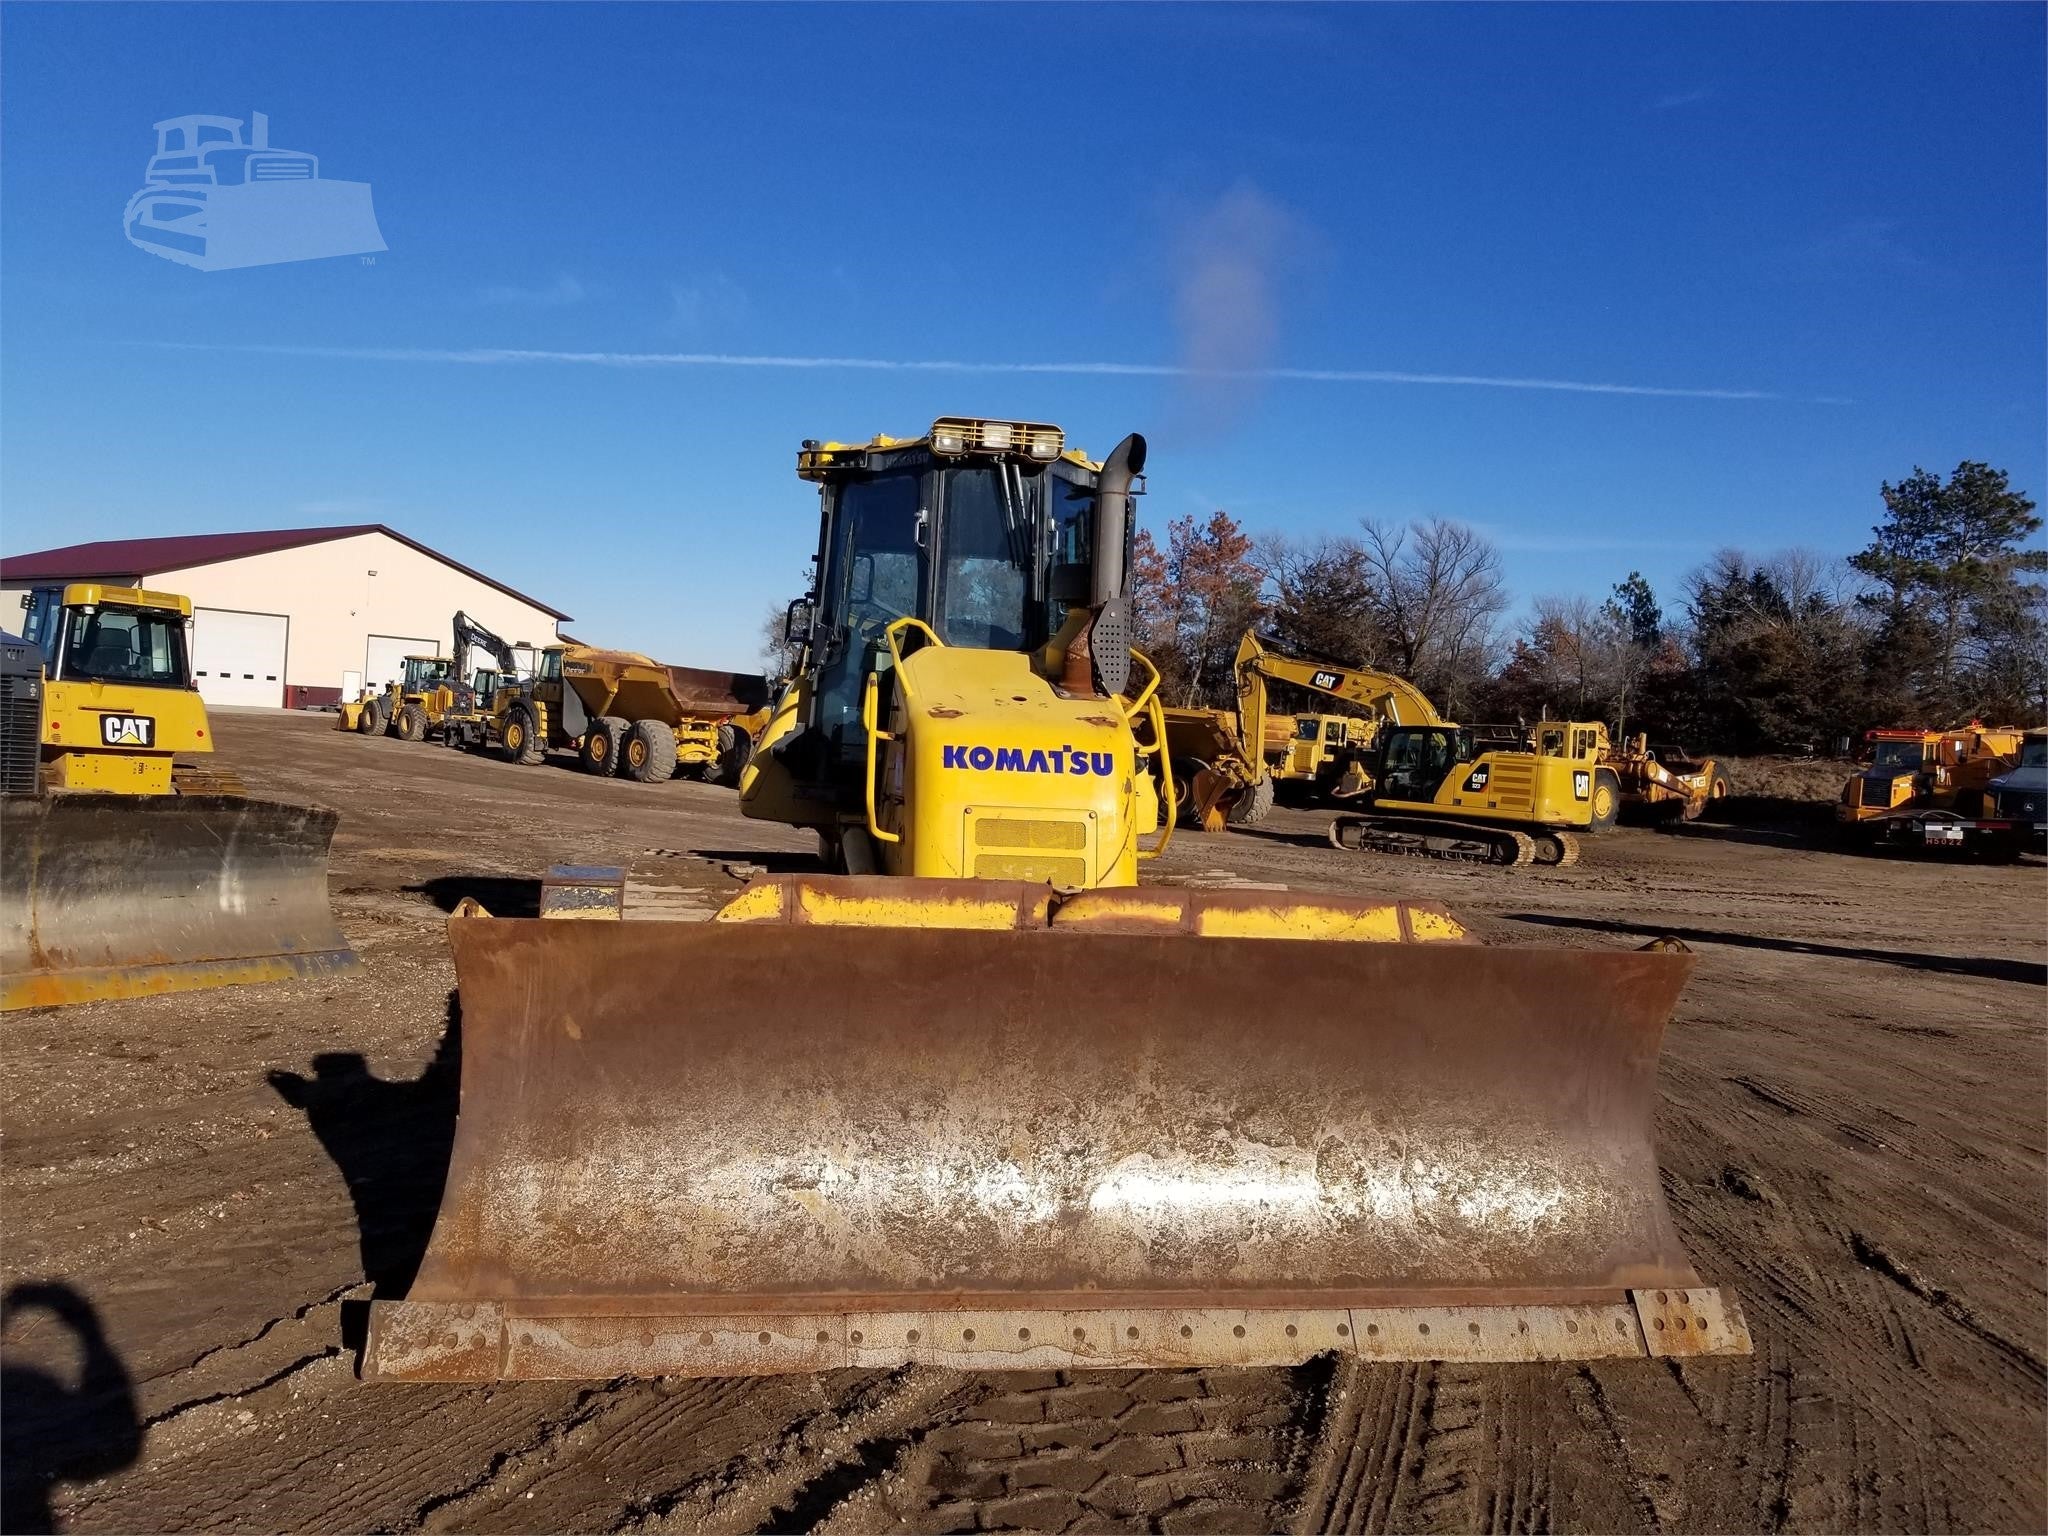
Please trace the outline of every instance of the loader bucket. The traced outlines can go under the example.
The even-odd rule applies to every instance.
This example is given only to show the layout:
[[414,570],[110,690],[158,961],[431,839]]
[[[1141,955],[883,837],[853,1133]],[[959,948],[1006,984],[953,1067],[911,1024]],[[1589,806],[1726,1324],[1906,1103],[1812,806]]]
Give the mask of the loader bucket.
[[[580,923],[464,917],[450,922],[463,1017],[461,1107],[439,1220],[408,1298],[373,1303],[363,1374],[386,1381],[747,1375],[921,1362],[976,1370],[1282,1363],[1333,1351],[1359,1357],[1488,1360],[1743,1352],[1749,1340],[1734,1300],[1702,1287],[1679,1244],[1661,1190],[1651,1128],[1659,1037],[1692,962],[1687,954],[1488,948],[1462,942],[1456,922],[1434,907],[1253,892],[1101,891],[1071,898],[994,881],[759,880],[734,902],[743,921]],[[1316,940],[1241,937],[1278,926]]]
[[334,973],[359,964],[328,909],[327,853],[338,817],[330,810],[224,795],[65,794],[0,802],[0,1006],[7,1010]]

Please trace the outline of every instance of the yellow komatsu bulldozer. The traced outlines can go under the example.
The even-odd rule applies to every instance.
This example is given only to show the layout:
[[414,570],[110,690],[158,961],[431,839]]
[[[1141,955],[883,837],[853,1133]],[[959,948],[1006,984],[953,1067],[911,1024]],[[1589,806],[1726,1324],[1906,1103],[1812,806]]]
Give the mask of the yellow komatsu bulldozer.
[[1614,826],[1621,806],[1621,781],[1605,760],[1610,743],[1600,722],[1540,722],[1532,727],[1472,727],[1445,721],[1415,684],[1387,672],[1281,655],[1247,632],[1237,654],[1241,714],[1264,717],[1266,683],[1278,681],[1369,709],[1379,720],[1366,753],[1354,754],[1331,795],[1356,801],[1363,810],[1333,821],[1329,839],[1341,848],[1495,864],[1570,865],[1579,859],[1578,832],[1601,833]]
[[184,596],[95,583],[33,590],[21,636],[0,644],[0,1007],[6,1010],[332,973],[358,964],[328,909],[327,855],[338,817],[330,810],[251,798],[233,773],[173,762],[175,756],[209,756],[215,744],[189,665],[190,601]]
[[1749,1339],[1734,1300],[1700,1284],[1672,1226],[1651,1141],[1658,1042],[1692,962],[1684,952],[1482,947],[1436,905],[1280,891],[1201,891],[1137,881],[1172,833],[1158,813],[1170,781],[1153,667],[1130,647],[1127,581],[1142,438],[1092,462],[1045,423],[943,417],[922,437],[803,445],[798,472],[821,490],[819,585],[789,616],[803,660],[742,780],[746,815],[816,829],[831,873],[758,878],[708,923],[450,919],[463,1022],[461,1106],[448,1180],[430,1244],[409,1295],[372,1304],[365,1374],[392,1380],[738,1375],[924,1364],[979,1370],[1293,1363],[1327,1352],[1368,1359],[1520,1360],[1745,1352]]

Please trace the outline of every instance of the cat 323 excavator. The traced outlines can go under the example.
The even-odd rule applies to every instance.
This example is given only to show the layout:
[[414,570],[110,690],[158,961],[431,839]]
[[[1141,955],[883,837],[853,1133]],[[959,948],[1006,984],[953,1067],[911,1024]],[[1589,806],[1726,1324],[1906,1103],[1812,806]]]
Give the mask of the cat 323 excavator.
[[1134,434],[1097,463],[1044,423],[944,417],[918,438],[804,443],[797,469],[822,495],[817,587],[788,618],[803,658],[740,785],[746,815],[815,829],[829,873],[758,876],[707,923],[560,921],[458,914],[449,921],[463,1016],[461,1111],[431,1245],[407,1297],[373,1302],[364,1374],[394,1380],[740,1375],[923,1363],[970,1369],[1286,1364],[1330,1352],[1358,1358],[1515,1360],[1746,1353],[1750,1340],[1734,1297],[1702,1285],[1683,1251],[1661,1188],[1652,1131],[1658,1044],[1692,962],[1684,952],[1482,947],[1435,904],[1288,891],[1200,890],[1138,880],[1172,835],[1156,671],[1130,644],[1128,569],[1145,443]]

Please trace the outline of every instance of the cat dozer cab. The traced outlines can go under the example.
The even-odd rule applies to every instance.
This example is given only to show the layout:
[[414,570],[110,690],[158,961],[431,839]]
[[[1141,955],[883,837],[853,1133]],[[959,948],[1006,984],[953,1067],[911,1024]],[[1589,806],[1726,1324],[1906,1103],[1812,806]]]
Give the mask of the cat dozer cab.
[[340,972],[358,964],[328,909],[327,855],[337,818],[330,810],[252,798],[232,773],[173,763],[173,756],[211,755],[214,741],[188,662],[189,600],[182,596],[91,583],[33,590],[21,640],[7,639],[0,665],[0,1008],[16,1009]]
[[816,828],[835,874],[781,875],[750,883],[711,923],[450,919],[463,1019],[461,1113],[440,1216],[410,1295],[373,1304],[364,1371],[387,1380],[736,1375],[925,1363],[977,1370],[1288,1363],[1330,1351],[1363,1358],[1509,1360],[1743,1352],[1741,1311],[1693,1272],[1665,1207],[1651,1133],[1659,1037],[1692,963],[1686,953],[1480,947],[1438,906],[1284,891],[1203,891],[1137,882],[1170,835],[1156,672],[1128,644],[1126,575],[1142,439],[1090,462],[1048,424],[944,418],[922,438],[805,444],[798,469],[823,492],[819,584],[790,614],[804,656],[740,788],[747,815]]

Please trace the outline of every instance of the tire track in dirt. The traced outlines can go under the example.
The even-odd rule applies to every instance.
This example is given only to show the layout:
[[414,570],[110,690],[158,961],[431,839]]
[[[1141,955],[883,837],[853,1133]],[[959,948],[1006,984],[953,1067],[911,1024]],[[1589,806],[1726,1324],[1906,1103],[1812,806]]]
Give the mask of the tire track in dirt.
[[807,1529],[859,1485],[874,1481],[931,1422],[991,1391],[988,1384],[921,1366],[883,1374],[863,1373],[813,1413],[789,1426],[773,1441],[654,1498],[610,1528],[626,1532],[685,1531],[729,1534],[763,1529]]

